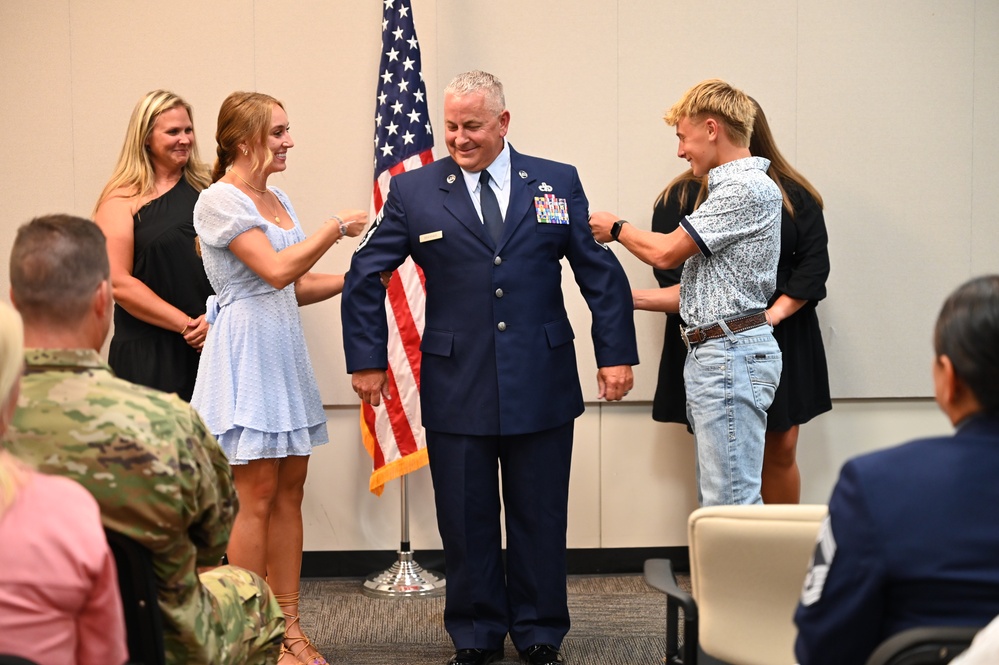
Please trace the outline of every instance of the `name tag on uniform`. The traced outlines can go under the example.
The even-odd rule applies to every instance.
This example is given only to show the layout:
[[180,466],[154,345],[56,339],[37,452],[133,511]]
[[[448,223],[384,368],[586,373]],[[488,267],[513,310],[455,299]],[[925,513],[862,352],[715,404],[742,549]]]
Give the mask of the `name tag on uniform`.
[[422,243],[440,239],[443,237],[443,232],[439,230],[439,231],[423,234],[419,236],[419,241]]
[[539,224],[550,224],[569,225],[569,218],[566,199],[562,198],[557,198],[551,194],[546,194],[543,196],[534,198],[535,206],[537,214],[537,220]]

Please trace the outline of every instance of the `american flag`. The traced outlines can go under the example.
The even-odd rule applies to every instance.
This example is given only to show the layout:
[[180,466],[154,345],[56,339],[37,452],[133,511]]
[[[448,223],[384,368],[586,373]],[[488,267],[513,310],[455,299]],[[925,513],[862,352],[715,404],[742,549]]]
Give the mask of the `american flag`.
[[[386,482],[424,466],[428,462],[419,400],[420,346],[424,325],[425,287],[423,272],[408,258],[394,274],[387,289],[388,347],[390,400],[383,400],[379,407],[362,404],[361,427],[363,443],[374,461],[368,489],[380,496]],[[383,0],[382,43],[375,121],[374,180],[371,210],[373,220],[377,218],[388,195],[392,176],[433,162],[433,137],[421,67],[421,57],[409,0]]]

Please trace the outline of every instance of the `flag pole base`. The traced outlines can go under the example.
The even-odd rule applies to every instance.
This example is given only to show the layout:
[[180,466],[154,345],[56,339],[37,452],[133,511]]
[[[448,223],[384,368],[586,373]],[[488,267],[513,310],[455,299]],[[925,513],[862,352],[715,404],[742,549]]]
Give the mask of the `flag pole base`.
[[444,593],[446,580],[442,574],[425,570],[413,559],[413,551],[400,550],[398,560],[388,569],[380,573],[376,573],[368,577],[363,584],[362,591],[366,596],[382,598],[398,598],[422,596],[435,596]]

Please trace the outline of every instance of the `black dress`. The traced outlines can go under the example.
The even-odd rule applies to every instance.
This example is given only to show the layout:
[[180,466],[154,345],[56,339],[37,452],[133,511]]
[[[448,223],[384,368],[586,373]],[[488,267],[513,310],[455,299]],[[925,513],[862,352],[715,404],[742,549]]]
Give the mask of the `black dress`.
[[[792,181],[782,181],[784,188],[795,209],[795,217],[791,218],[786,209],[782,209],[781,247],[775,292],[767,305],[772,305],[781,294],[808,301],[803,307],[775,327],[774,336],[782,351],[783,367],[781,379],[773,402],[768,411],[767,431],[785,431],[831,409],[827,363],[816,311],[817,302],[826,296],[825,283],[830,270],[827,246],[828,239],[822,211],[815,200],[802,188]],[[686,351],[679,332],[682,319],[677,314],[668,314],[658,381],[653,407],[654,421],[687,424],[683,373]],[[686,210],[681,210],[678,202],[680,187],[674,188],[668,200],[658,202],[653,213],[652,230],[666,234],[677,228],[681,219],[691,212],[701,184],[694,180],[685,185],[688,189]],[[653,271],[661,287],[679,284],[682,267],[673,270]]]
[[[196,253],[193,210],[199,194],[183,177],[170,191],[142,207],[133,217],[134,247],[132,274],[161,298],[194,318],[205,313],[207,297],[213,293],[200,258]],[[196,378],[200,354],[188,344],[178,330],[167,330],[144,322],[131,315],[121,305],[116,305],[114,314],[115,328],[109,351],[109,363],[116,375],[126,380],[168,392],[174,392],[186,401],[190,400]]]
[[[683,372],[687,352],[680,333],[680,328],[685,323],[679,314],[667,314],[663,348],[659,368],[659,376],[653,403],[653,419],[659,422],[671,422],[689,425],[686,414],[686,399]],[[652,219],[652,231],[667,234],[678,228],[681,219],[692,212],[700,187],[700,181],[688,181],[683,185],[675,186],[667,199],[656,201]],[[668,270],[653,269],[660,287],[665,288],[681,283],[682,266]],[[681,210],[679,203],[679,193],[686,187],[686,206]]]

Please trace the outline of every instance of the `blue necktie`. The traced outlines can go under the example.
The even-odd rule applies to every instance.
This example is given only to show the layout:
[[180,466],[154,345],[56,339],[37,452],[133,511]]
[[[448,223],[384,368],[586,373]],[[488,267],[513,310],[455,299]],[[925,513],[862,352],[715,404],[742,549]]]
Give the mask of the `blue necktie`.
[[489,232],[496,245],[502,235],[503,225],[503,219],[496,196],[489,184],[490,177],[488,171],[484,169],[480,173],[480,203],[484,225]]

